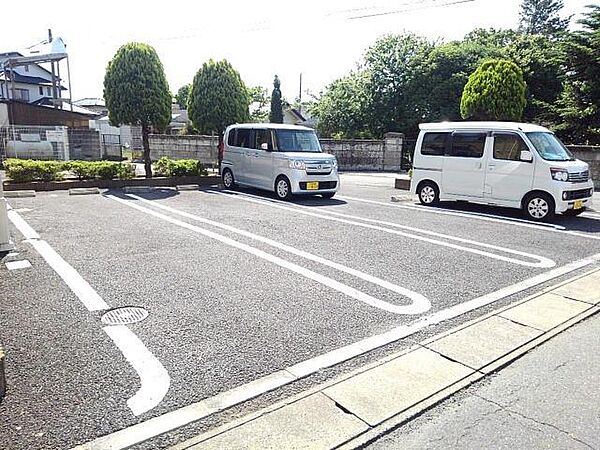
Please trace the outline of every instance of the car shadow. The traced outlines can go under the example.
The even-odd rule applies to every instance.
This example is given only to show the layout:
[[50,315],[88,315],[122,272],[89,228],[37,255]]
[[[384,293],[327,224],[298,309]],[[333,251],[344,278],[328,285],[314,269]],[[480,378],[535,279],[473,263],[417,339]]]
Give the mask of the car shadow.
[[[501,218],[521,220],[527,220],[519,209],[496,206],[486,205],[482,205],[474,203],[457,201],[459,202],[440,202],[438,206],[432,207],[434,209],[472,214],[481,214],[497,216]],[[546,223],[562,226],[569,231],[574,231],[600,234],[600,218],[585,217],[585,213],[581,216],[568,216],[560,214],[555,215],[552,219],[541,222],[541,224]]]
[[[301,194],[293,196],[291,200],[287,202],[291,204],[296,204],[304,206],[316,207],[321,206],[331,206],[348,204],[345,201],[333,198],[331,199],[325,199],[318,194],[310,195],[303,195]],[[276,193],[263,190],[238,186],[236,189],[227,191],[234,192],[238,192],[242,194],[248,194],[258,196],[263,198],[266,200],[273,200],[280,201],[275,194]],[[212,191],[219,190],[221,191],[226,190],[221,186],[217,189],[212,188]]]
[[144,190],[127,192],[122,189],[112,189],[105,192],[104,195],[110,195],[127,200],[135,200],[137,199],[128,196],[127,194],[130,194],[138,196],[148,200],[158,200],[170,198],[174,197],[179,195],[179,191],[174,188],[159,188],[161,187],[145,191]]

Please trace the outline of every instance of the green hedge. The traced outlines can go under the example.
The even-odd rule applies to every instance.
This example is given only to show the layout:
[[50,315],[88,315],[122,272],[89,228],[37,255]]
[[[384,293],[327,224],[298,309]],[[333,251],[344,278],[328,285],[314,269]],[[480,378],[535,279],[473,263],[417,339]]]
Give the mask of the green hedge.
[[153,164],[155,175],[170,177],[189,176],[205,176],[209,174],[200,161],[190,159],[174,160],[167,157],[162,157]]
[[3,164],[8,178],[15,182],[48,181],[58,181],[63,180],[65,176],[65,172],[71,172],[80,180],[97,178],[105,180],[118,179],[132,179],[135,175],[135,166],[130,164],[102,161],[69,161],[65,162],[15,159],[6,159]]

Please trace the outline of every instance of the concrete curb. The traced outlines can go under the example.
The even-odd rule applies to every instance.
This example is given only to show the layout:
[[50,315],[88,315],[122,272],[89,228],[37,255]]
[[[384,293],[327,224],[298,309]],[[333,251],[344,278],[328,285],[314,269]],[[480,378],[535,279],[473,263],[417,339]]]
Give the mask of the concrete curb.
[[4,191],[4,197],[7,198],[18,198],[35,197],[37,193],[33,190],[15,190],[13,191]]
[[[404,351],[389,356],[345,375],[224,425],[174,446],[171,450],[225,448],[234,448],[236,442],[265,446],[281,438],[281,433],[290,433],[286,437],[291,448],[297,443],[300,448],[309,441],[312,447],[327,448],[354,448],[367,444],[386,432],[404,423],[462,389],[496,371],[575,324],[600,312],[600,270],[595,269],[538,292],[533,295],[428,339]],[[325,431],[336,425],[323,420],[312,432],[312,436],[299,435],[289,424],[317,420],[313,417],[294,413],[310,398],[316,398],[330,400],[331,405],[338,408],[337,420],[358,419],[363,426],[359,431],[340,433],[335,443],[331,444],[331,433]],[[412,391],[423,392],[419,398],[405,397]],[[449,371],[456,372],[452,380],[445,375]],[[320,441],[321,435],[327,434],[327,440]],[[436,363],[428,366],[428,358]],[[382,409],[382,404],[387,404],[388,410]],[[417,355],[427,357],[419,359]]]

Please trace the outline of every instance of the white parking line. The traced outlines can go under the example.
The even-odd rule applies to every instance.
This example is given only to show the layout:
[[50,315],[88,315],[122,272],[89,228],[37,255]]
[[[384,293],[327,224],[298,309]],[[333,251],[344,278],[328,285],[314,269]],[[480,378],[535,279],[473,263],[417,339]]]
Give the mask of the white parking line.
[[[102,328],[121,351],[139,375],[141,382],[141,388],[126,402],[135,416],[148,411],[158,405],[167,393],[170,383],[169,375],[162,365],[144,345],[134,333],[124,326],[108,327]],[[39,235],[14,209],[7,212],[10,220],[26,239],[44,259],[49,266],[54,270],[90,312],[106,310],[110,307],[79,273],[67,262],[45,241],[41,239]]]
[[480,212],[459,211],[447,210],[437,207],[425,206],[417,204],[403,204],[396,202],[392,204],[378,201],[347,196],[337,196],[340,199],[348,200],[379,205],[389,207],[393,206],[401,209],[414,210],[425,212],[436,213],[442,215],[448,215],[462,217],[473,218],[479,220],[493,222],[505,223],[532,228],[546,228],[563,230],[567,229],[563,226],[545,222],[537,222],[529,220],[486,213]]
[[[551,268],[557,264],[548,258],[507,248],[484,243],[412,227],[339,213],[324,209],[318,211],[333,215],[357,219],[361,222],[335,217],[329,217],[322,214],[313,212],[314,208],[301,205],[287,206],[290,204],[273,200],[265,200],[264,198],[244,193],[237,193],[225,190],[226,191],[209,191],[215,194],[276,208],[323,219],[362,227],[397,235],[429,243],[475,254],[502,261],[527,267],[542,268]],[[478,249],[418,235],[362,222],[374,222],[383,224],[441,238],[450,241],[458,242],[477,247],[485,248],[508,254],[520,256],[534,260],[533,262],[501,255]]]
[[[389,203],[353,197],[341,196],[337,198],[360,202],[374,204],[386,207],[405,209],[442,215],[448,215],[460,217],[464,217],[477,220],[495,222],[535,229],[550,232],[555,232],[596,240],[600,240],[600,236],[592,235],[588,233],[569,230],[565,227],[560,225],[540,222],[534,222],[516,218],[508,218],[501,216],[487,214],[483,213],[459,212],[444,210],[437,208],[414,205],[403,205],[395,203]],[[582,216],[586,217],[587,213],[583,213]]]
[[396,305],[376,298],[352,287],[251,246],[234,240],[227,237],[173,218],[141,206],[130,200],[125,200],[108,194],[107,197],[132,208],[213,239],[275,264],[317,282],[369,305],[396,314],[420,314],[430,309],[432,305],[427,298],[415,292],[342,265],[249,232],[212,221],[145,200],[140,197],[133,195],[128,196],[180,215],[200,221],[219,228],[257,240],[285,251],[336,269],[345,272],[369,282],[383,287],[410,299],[413,303],[406,305]]
[[150,410],[161,402],[169,390],[170,384],[170,378],[168,373],[164,367],[146,347],[138,337],[128,328],[122,325],[102,327],[103,329],[123,354],[127,360],[138,374],[141,384],[139,389],[134,396],[127,400],[127,404],[135,416],[139,415]]
[[78,446],[73,450],[122,450],[149,440],[160,435],[197,421],[268,392],[291,383],[325,368],[331,367],[353,358],[410,336],[430,326],[435,325],[477,309],[600,261],[600,253],[552,270],[486,295],[426,316],[410,324],[397,327],[387,332],[373,336],[307,360],[217,395],[164,414]]

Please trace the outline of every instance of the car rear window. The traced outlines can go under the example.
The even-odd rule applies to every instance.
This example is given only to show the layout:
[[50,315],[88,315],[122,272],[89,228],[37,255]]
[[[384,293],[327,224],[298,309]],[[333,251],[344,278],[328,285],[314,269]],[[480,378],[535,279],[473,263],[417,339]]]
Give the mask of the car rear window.
[[445,154],[446,144],[447,146],[447,140],[451,133],[426,133],[423,138],[423,141],[421,147],[421,154],[431,156],[441,156]]
[[452,136],[452,143],[449,156],[458,157],[481,158],[484,152],[485,143],[487,135],[486,133],[454,133]]

